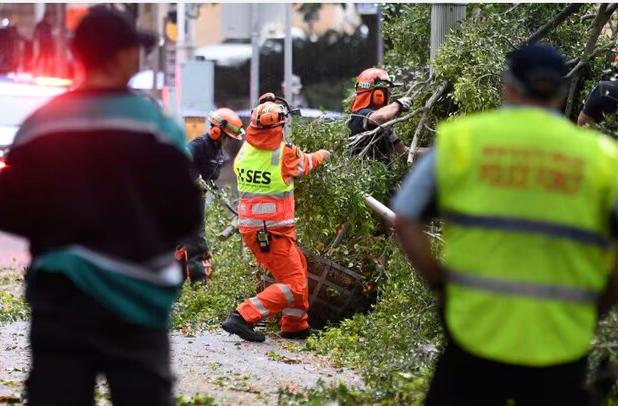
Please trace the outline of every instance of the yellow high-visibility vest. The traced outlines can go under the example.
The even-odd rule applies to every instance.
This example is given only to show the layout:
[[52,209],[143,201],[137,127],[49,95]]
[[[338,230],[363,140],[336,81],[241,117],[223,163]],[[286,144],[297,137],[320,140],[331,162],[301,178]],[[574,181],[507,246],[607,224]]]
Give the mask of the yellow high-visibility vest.
[[443,262],[449,273],[446,289],[445,317],[448,329],[456,343],[472,354],[500,362],[532,366],[546,366],[575,360],[587,354],[597,321],[596,305],[598,297],[606,285],[614,255],[610,231],[610,215],[618,197],[618,149],[615,142],[601,134],[576,127],[566,119],[543,109],[518,107],[508,108],[458,119],[440,125],[436,142],[436,167],[437,199],[440,216],[445,220]]
[[238,209],[239,215],[239,225],[240,229],[247,228],[275,227],[295,225],[294,201],[294,183],[292,179],[287,184],[282,175],[282,155],[285,144],[281,143],[278,149],[274,150],[259,149],[245,141],[234,162],[234,166],[240,198]]

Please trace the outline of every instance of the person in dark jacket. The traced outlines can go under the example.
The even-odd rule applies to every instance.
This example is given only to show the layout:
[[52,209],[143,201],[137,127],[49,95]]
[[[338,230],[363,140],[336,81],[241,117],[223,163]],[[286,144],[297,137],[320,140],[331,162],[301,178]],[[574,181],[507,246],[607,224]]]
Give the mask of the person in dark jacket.
[[[232,142],[241,142],[244,134],[241,120],[235,112],[228,108],[220,108],[209,115],[210,129],[207,133],[192,140],[188,145],[189,150],[193,158],[193,174],[195,178],[201,177],[205,183],[211,183],[218,179],[225,159],[224,149]],[[177,251],[176,256],[183,268],[185,279],[189,279],[191,283],[200,282],[206,282],[210,277],[212,268],[210,262],[211,256],[205,236],[205,229],[203,225],[197,232],[190,236]]]
[[577,122],[580,127],[593,122],[598,123],[603,121],[605,115],[615,115],[618,109],[618,81],[614,80],[610,80],[608,81],[601,81],[595,86],[586,99],[582,111],[579,113]]
[[31,369],[26,388],[28,405],[88,405],[94,403],[96,376],[104,373],[110,387],[112,403],[116,405],[173,405],[168,328],[170,312],[182,282],[182,275],[174,256],[175,246],[198,227],[201,217],[200,192],[191,175],[191,165],[182,130],[152,102],[129,91],[126,84],[138,69],[140,49],[156,43],[153,35],[137,31],[124,15],[105,6],[92,7],[77,28],[71,45],[80,75],[78,88],[53,99],[26,119],[16,136],[7,158],[7,167],[0,172],[0,229],[29,239],[32,261],[26,279],[26,296],[32,310],[30,335]]
[[585,99],[584,105],[577,118],[577,125],[584,126],[594,123],[599,124],[604,120],[606,115],[615,115],[618,110],[618,55],[616,55],[611,69],[608,73],[613,73],[607,80],[603,80],[597,83]]
[[[365,70],[359,75],[355,86],[356,94],[352,104],[352,113],[347,125],[350,130],[350,137],[352,141],[356,135],[375,128],[397,117],[402,113],[409,110],[412,103],[411,97],[402,97],[389,103],[389,90],[396,85],[385,70],[377,68],[370,68]],[[393,133],[391,129],[379,131],[377,141],[371,145],[372,141],[368,139],[361,142],[356,142],[351,151],[355,155],[363,153],[367,157],[388,163],[392,160],[393,156],[406,156],[408,150]]]

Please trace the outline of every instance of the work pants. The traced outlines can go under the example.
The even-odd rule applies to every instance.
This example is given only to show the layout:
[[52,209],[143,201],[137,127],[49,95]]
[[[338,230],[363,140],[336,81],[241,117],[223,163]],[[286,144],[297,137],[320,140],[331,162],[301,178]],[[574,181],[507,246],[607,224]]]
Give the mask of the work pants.
[[136,325],[123,320],[77,288],[68,278],[58,273],[38,272],[28,289],[28,298],[32,308],[30,339],[32,355],[30,374],[26,384],[28,406],[94,405],[96,375],[103,374],[107,377],[112,403],[116,406],[152,405],[157,406],[171,406],[174,402],[172,396],[173,377],[170,368],[169,339],[166,329],[157,329]]
[[251,249],[259,264],[266,268],[273,276],[276,282],[265,289],[256,296],[246,300],[236,308],[246,322],[253,324],[266,317],[273,316],[278,313],[282,312],[281,327],[281,332],[292,332],[301,331],[309,328],[306,312],[309,306],[308,275],[306,258],[294,240],[290,237],[271,235],[270,252],[262,252],[259,247],[256,232],[242,233],[243,242]]
[[546,367],[531,367],[514,365],[497,362],[474,356],[450,341],[438,361],[432,382],[425,401],[425,406],[505,406],[510,398],[518,406],[544,406],[549,405],[572,406],[587,406],[587,393],[584,387],[586,368],[586,357],[572,362]]

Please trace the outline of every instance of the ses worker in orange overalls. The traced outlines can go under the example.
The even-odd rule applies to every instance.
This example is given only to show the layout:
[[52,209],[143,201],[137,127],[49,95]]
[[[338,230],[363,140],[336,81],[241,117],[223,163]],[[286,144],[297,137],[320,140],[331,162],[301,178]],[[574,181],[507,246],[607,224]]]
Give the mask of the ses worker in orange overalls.
[[247,340],[260,342],[266,339],[262,333],[254,331],[254,325],[262,319],[281,312],[281,337],[305,339],[311,332],[307,319],[308,297],[308,275],[306,259],[296,243],[294,200],[294,178],[307,175],[330,158],[330,152],[324,149],[307,155],[295,146],[283,140],[284,126],[288,119],[289,109],[286,105],[277,103],[278,99],[262,96],[261,103],[253,111],[250,125],[247,130],[246,140],[235,159],[234,165],[240,197],[238,210],[239,218],[239,228],[243,241],[251,250],[259,263],[270,271],[276,281],[256,296],[246,300],[231,313],[221,327],[226,331]]

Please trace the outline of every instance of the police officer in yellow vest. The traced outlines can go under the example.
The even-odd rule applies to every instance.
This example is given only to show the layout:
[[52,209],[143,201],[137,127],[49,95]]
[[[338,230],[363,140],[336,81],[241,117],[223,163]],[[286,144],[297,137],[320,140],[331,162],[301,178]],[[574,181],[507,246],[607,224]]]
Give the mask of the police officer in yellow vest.
[[[421,160],[409,176],[393,203],[397,215],[396,230],[403,248],[419,274],[443,296],[443,313],[447,338],[446,349],[439,360],[426,401],[427,405],[502,405],[511,398],[519,405],[585,405],[587,396],[584,385],[587,356],[599,315],[607,311],[616,300],[618,279],[613,267],[615,254],[612,243],[618,229],[618,146],[603,135],[576,127],[558,112],[564,93],[563,75],[567,72],[563,59],[551,46],[531,45],[510,53],[504,77],[504,108],[457,119],[439,125],[434,150]],[[423,232],[425,219],[437,214],[444,222],[444,248],[441,262],[432,256],[428,239]]]

